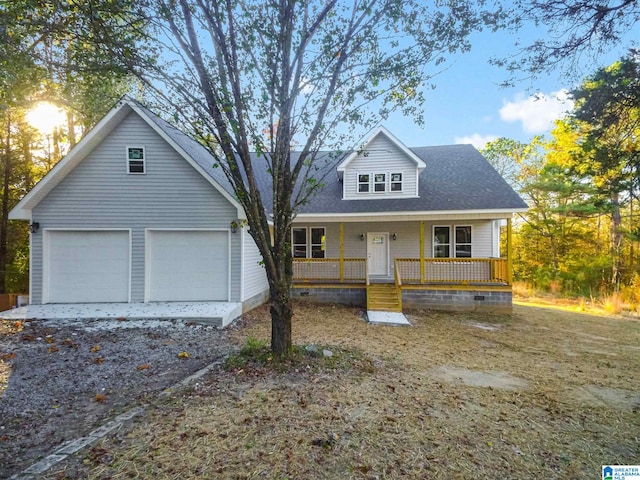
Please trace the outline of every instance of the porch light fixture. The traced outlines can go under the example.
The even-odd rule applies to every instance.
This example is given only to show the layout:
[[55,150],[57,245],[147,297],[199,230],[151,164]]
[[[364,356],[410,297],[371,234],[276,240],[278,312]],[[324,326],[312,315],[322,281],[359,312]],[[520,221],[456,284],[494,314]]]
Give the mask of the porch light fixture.
[[365,237],[365,236],[364,234],[360,234],[360,240],[363,241],[364,241]]
[[397,236],[396,233],[393,233],[392,238],[394,241],[397,240]]
[[232,221],[230,224],[231,233],[236,233],[238,228],[238,223],[236,221]]
[[40,227],[39,222],[32,222],[30,225],[30,232],[34,234],[38,232],[39,228]]

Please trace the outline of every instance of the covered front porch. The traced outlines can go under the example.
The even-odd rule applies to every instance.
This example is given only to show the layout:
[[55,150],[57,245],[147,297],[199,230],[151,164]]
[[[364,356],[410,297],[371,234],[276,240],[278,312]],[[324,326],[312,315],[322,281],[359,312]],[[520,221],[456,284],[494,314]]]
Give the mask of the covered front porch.
[[[511,262],[511,219],[507,218],[503,229],[503,252],[500,256],[500,227],[498,223],[498,238],[495,238],[496,219],[458,219],[451,221],[390,222],[380,225],[339,223],[336,228],[309,225],[305,227],[310,241],[305,258],[293,258],[294,295],[344,303],[365,304],[368,310],[402,311],[403,301],[413,306],[462,307],[467,304],[474,306],[511,306],[512,267]],[[298,253],[303,252],[301,235],[296,239],[294,231],[293,244]],[[338,233],[332,237],[317,234],[326,231]],[[361,255],[353,256],[345,253],[355,253],[359,247]]]

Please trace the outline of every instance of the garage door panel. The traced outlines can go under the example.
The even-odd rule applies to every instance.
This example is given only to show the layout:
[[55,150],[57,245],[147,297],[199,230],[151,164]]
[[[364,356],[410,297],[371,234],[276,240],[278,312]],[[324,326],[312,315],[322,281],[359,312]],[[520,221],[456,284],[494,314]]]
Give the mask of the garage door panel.
[[147,297],[149,301],[228,301],[229,243],[227,232],[204,231],[149,231],[147,237],[147,285],[149,290]]
[[47,303],[84,303],[107,302],[127,302],[129,298],[129,243],[129,231],[48,231],[47,236],[47,248],[45,254],[45,292],[48,292]]

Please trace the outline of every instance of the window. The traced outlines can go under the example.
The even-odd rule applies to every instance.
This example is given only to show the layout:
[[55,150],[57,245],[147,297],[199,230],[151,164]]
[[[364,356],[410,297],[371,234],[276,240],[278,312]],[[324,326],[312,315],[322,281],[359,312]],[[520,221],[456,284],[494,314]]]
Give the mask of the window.
[[292,238],[293,258],[307,258],[307,228],[292,228]]
[[453,257],[460,258],[471,258],[472,254],[471,226],[455,226],[455,241],[454,250],[451,249],[452,244],[450,236],[451,232],[451,227],[447,226],[435,226],[433,232],[433,254],[434,258],[449,258]]
[[293,258],[325,258],[326,245],[325,228],[323,227],[309,227],[309,230],[305,227],[300,227],[296,228],[292,228],[292,238]]
[[393,192],[402,192],[402,173],[391,173],[390,178],[391,181],[390,186],[390,191]]
[[471,226],[455,226],[455,239],[456,245],[455,256],[459,258],[471,258]]
[[145,174],[145,147],[126,147],[127,155],[127,172],[130,174]]
[[434,227],[433,244],[433,254],[434,258],[450,258],[450,227],[439,227]]
[[375,174],[374,175],[374,192],[380,193],[381,192],[385,192],[386,190],[386,174],[382,173],[377,173]]
[[325,258],[325,229],[322,227],[310,227],[311,233],[311,254],[312,258]]
[[370,176],[369,174],[359,174],[358,177],[358,192],[361,193],[367,193],[369,192],[369,188]]

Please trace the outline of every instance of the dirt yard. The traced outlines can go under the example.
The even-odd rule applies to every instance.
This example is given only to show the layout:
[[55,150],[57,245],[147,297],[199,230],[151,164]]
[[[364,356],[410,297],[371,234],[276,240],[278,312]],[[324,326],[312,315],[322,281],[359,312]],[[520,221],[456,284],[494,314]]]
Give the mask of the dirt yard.
[[[530,478],[567,479],[600,478],[602,464],[637,464],[640,457],[640,321],[516,305],[513,315],[455,313],[407,312],[414,327],[394,327],[366,324],[356,308],[297,304],[294,325],[294,343],[331,350],[333,356],[295,365],[284,371],[275,367],[238,364],[211,374],[187,390],[155,403],[131,428],[101,442],[72,462],[55,467],[46,478],[125,478],[318,479]],[[238,347],[249,337],[268,340],[270,331],[266,308],[253,311],[229,337]]]

